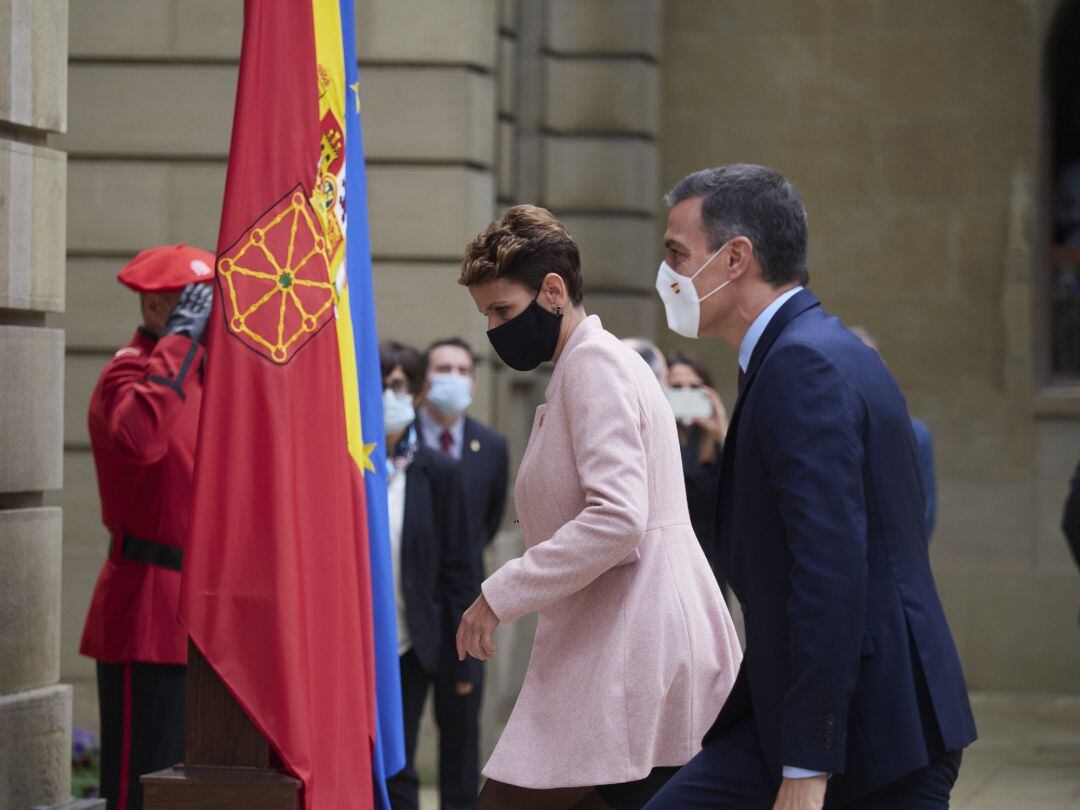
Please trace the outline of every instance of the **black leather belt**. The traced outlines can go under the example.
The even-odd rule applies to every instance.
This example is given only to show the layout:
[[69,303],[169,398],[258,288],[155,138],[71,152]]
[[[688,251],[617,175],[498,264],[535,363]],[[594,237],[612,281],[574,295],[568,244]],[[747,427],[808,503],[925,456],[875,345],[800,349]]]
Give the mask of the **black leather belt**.
[[169,545],[129,535],[124,535],[120,554],[127,559],[176,571],[180,571],[182,567],[183,551],[181,547]]

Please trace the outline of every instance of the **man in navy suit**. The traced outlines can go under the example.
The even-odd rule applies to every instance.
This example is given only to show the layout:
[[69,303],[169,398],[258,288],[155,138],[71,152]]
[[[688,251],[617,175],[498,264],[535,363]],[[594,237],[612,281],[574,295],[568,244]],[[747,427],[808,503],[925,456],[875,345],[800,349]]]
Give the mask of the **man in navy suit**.
[[671,327],[685,336],[722,337],[739,352],[740,390],[722,455],[717,518],[720,567],[743,609],[748,646],[733,690],[703,742],[703,750],[647,805],[651,810],[717,808],[796,810],[839,807],[867,810],[947,808],[963,749],[975,739],[975,729],[960,663],[931,574],[923,520],[924,498],[911,424],[902,395],[879,357],[825,310],[806,287],[806,212],[794,188],[778,173],[760,166],[737,164],[690,174],[668,194],[667,255],[657,281]]
[[[459,462],[465,485],[466,510],[470,524],[471,549],[477,569],[482,571],[482,558],[485,547],[493,540],[500,526],[505,506],[508,476],[508,449],[505,437],[467,415],[475,389],[475,357],[470,346],[460,338],[447,338],[434,342],[425,353],[426,379],[424,390],[425,402],[419,411],[416,425],[421,439],[427,447]],[[440,733],[440,798],[442,810],[468,810],[474,807],[479,788],[479,721],[483,676],[483,662],[469,658],[470,681],[458,681],[460,666],[455,654],[455,626],[447,629],[446,655],[436,683],[435,711]]]

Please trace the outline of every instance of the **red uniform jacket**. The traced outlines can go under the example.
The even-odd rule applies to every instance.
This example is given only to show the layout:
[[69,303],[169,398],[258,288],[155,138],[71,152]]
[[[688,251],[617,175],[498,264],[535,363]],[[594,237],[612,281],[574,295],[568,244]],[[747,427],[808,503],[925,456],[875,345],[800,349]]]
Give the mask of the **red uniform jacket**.
[[79,651],[104,663],[136,662],[186,664],[187,652],[186,632],[178,620],[180,571],[133,558],[132,545],[168,556],[184,544],[189,524],[194,458],[202,390],[202,347],[181,335],[157,338],[141,328],[127,345],[119,350],[103,371],[91,399],[88,420],[102,506],[102,518],[111,535],[110,553],[97,580]]

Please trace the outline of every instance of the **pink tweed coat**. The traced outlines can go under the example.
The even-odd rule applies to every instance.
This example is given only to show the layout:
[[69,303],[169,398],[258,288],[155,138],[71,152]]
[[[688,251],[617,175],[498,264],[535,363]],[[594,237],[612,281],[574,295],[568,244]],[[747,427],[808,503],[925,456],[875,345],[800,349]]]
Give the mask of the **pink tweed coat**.
[[700,741],[731,689],[742,656],[731,619],[690,523],[674,416],[657,380],[641,358],[604,329],[594,315],[577,326],[561,356],[538,412],[516,482],[515,503],[526,545],[525,555],[502,566],[483,583],[483,594],[502,623],[537,610],[539,621],[527,673],[512,715],[484,771],[485,777],[531,789],[620,783],[644,778],[653,767],[684,765],[700,748]]

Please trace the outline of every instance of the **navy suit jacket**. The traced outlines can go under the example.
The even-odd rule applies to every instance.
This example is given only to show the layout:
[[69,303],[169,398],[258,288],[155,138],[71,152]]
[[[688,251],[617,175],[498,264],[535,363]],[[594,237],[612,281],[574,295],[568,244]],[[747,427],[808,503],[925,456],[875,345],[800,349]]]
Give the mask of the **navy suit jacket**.
[[[471,549],[463,479],[459,467],[452,460],[420,444],[406,473],[404,510],[401,543],[401,571],[406,616],[415,654],[425,670],[433,674],[445,665],[447,649],[464,613],[479,593],[480,573],[476,558]],[[458,662],[455,653],[452,657],[453,678],[458,681],[476,681],[476,669],[467,662]]]
[[[508,447],[506,438],[501,434],[466,415],[463,433],[463,444],[460,463],[465,486],[465,501],[470,523],[471,547],[481,559],[485,547],[493,540],[499,529],[505,509],[508,483]],[[415,424],[420,442],[425,441],[419,419]]]
[[931,574],[924,525],[924,500],[914,438],[904,398],[880,359],[804,290],[795,295],[776,313],[753,352],[724,446],[718,500],[718,539],[721,571],[744,608],[747,652],[732,693],[705,740],[752,713],[768,765],[778,781],[785,765],[832,773],[827,794],[827,807],[867,794],[927,764],[932,755],[961,749],[975,740],[975,728],[959,659]]
[[[486,546],[493,540],[502,522],[507,496],[509,459],[507,441],[504,436],[470,417],[466,417],[463,432],[463,443],[460,462],[457,466],[464,483],[464,502],[468,525],[468,547],[478,578],[477,585],[468,604],[480,594],[479,584],[483,577],[483,553]],[[445,647],[446,667],[453,671],[455,680],[481,683],[483,679],[483,662],[468,656],[462,666],[457,661],[454,640],[458,626],[454,621],[449,629],[449,641]],[[414,423],[421,444],[425,443],[419,419]],[[425,448],[432,454],[453,463],[439,452]]]

